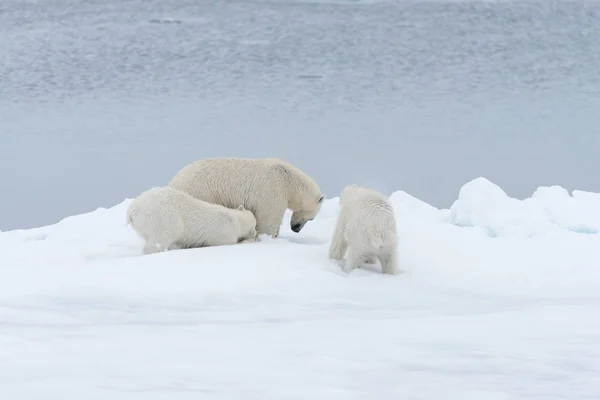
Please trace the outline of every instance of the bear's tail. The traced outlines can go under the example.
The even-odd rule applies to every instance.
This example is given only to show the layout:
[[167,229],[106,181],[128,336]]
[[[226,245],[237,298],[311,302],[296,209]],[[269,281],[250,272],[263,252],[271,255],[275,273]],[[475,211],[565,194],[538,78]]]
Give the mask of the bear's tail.
[[376,232],[372,232],[370,236],[370,242],[371,246],[376,249],[380,249],[382,247],[383,243],[384,242],[382,237]]
[[127,213],[126,216],[126,221],[125,226],[127,226],[132,223],[132,217],[130,213]]
[[382,236],[382,231],[375,226],[371,226],[367,227],[367,234],[370,245],[375,249],[380,249],[384,243],[385,239],[383,234]]

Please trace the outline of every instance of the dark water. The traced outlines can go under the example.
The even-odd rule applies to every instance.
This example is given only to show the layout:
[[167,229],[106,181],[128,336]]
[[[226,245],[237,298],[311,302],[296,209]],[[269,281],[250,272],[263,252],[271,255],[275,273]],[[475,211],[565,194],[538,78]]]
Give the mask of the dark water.
[[0,4],[0,170],[3,186],[0,199],[0,230],[50,224],[66,216],[113,205],[153,185],[164,185],[178,169],[194,159],[216,156],[277,156],[291,161],[316,178],[328,196],[336,196],[346,183],[360,183],[387,192],[404,190],[436,206],[448,207],[463,183],[482,175],[500,185],[510,196],[527,197],[537,186],[558,184],[570,189],[600,191],[600,2],[425,2],[359,1],[315,2],[274,1],[62,0],[47,1],[3,0]]

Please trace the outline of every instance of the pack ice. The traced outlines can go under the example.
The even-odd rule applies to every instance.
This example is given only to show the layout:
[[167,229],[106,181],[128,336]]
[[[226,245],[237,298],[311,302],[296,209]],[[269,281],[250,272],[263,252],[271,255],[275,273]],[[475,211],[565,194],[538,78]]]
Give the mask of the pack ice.
[[298,234],[291,232],[287,213],[277,240],[264,237],[256,243],[142,255],[142,240],[123,222],[129,199],[116,206],[66,218],[53,226],[0,233],[0,398],[10,400],[55,399],[148,399],[287,399],[367,399],[588,400],[600,398],[600,194],[543,186],[524,201],[508,197],[502,189],[482,177],[464,185],[450,209],[437,209],[399,190],[390,196],[397,219],[399,275],[381,275],[378,265],[366,265],[347,274],[327,254],[337,215],[339,198],[328,199],[317,217]]

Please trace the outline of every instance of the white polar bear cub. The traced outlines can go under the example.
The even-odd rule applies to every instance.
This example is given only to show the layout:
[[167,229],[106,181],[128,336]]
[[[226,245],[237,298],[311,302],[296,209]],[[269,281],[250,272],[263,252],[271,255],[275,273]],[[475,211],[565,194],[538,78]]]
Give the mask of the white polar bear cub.
[[145,254],[178,249],[213,246],[230,245],[240,242],[252,242],[256,235],[256,220],[253,214],[242,206],[232,209],[195,199],[187,193],[168,187],[154,187],[141,194],[130,203],[127,212],[127,224],[131,224],[134,229],[146,242],[144,249]]
[[397,241],[396,222],[393,207],[383,195],[374,190],[361,187],[357,185],[349,185],[344,188],[340,196],[340,209],[329,252],[329,257],[336,260],[342,260],[347,250],[346,260],[343,269],[347,274],[361,265],[363,261],[374,260],[376,256],[381,263],[382,273],[395,274],[399,272],[396,263],[396,253]]
[[194,162],[182,168],[173,178],[168,186],[185,191],[197,199],[231,208],[241,204],[255,215],[257,222],[256,229],[258,234],[266,234],[277,238],[285,210],[290,208],[293,212],[291,219],[291,230],[297,233],[319,213],[325,197],[316,182],[312,178],[296,167],[276,158],[251,159],[247,158],[210,158]]

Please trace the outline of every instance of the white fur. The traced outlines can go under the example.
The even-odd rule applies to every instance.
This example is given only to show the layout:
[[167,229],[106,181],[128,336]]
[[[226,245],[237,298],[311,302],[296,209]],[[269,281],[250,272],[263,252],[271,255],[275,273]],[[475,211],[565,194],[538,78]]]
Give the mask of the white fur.
[[383,195],[374,190],[365,188],[355,185],[345,186],[340,196],[340,210],[329,251],[329,257],[336,260],[342,260],[347,250],[345,263],[343,269],[347,273],[362,265],[363,261],[374,262],[375,258],[379,259],[383,273],[394,274],[399,272],[396,263],[396,251],[397,243],[396,222],[393,207]]
[[194,162],[181,169],[170,182],[169,186],[186,192],[199,199],[231,208],[241,204],[255,215],[257,222],[256,231],[260,234],[267,234],[277,238],[286,208],[292,210],[291,226],[293,231],[299,232],[305,224],[318,214],[325,198],[316,182],[309,176],[297,168],[281,160],[274,158],[251,159],[245,158],[210,158]]
[[146,254],[177,249],[235,244],[241,241],[252,241],[256,236],[256,220],[252,213],[241,205],[234,209],[212,204],[195,199],[187,193],[168,187],[154,187],[142,193],[130,203],[127,212],[127,224],[131,224],[134,229],[146,242],[143,250]]

